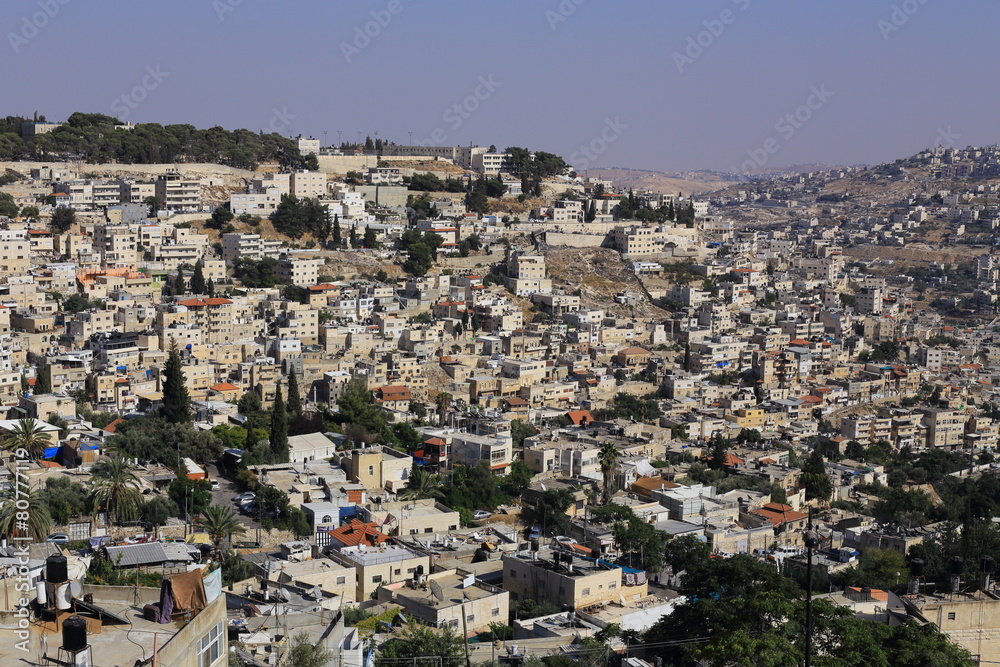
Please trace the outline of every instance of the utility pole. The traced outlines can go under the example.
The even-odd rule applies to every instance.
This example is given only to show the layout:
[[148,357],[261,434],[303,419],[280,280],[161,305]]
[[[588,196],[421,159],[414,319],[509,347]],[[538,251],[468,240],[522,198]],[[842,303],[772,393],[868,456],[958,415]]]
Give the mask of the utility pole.
[[812,572],[813,551],[818,546],[819,542],[817,535],[813,530],[812,513],[812,509],[811,505],[808,509],[808,517],[807,530],[804,536],[804,543],[807,549],[807,581],[806,602],[805,667],[811,667],[812,645]]

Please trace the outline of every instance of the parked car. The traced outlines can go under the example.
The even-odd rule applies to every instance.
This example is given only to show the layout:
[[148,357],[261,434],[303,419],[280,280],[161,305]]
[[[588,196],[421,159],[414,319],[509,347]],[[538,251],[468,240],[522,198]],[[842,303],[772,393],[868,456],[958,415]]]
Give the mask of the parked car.
[[257,513],[257,504],[253,501],[251,501],[241,505],[240,510],[249,515]]
[[542,535],[542,529],[540,525],[536,524],[531,528],[529,535],[529,540],[534,540],[539,539]]
[[218,480],[214,479],[210,481],[210,488],[212,491],[216,491],[220,490],[220,484]]
[[69,541],[69,536],[65,533],[54,533],[47,536],[46,542],[58,544],[68,544],[70,540]]
[[476,510],[472,515],[474,520],[485,520],[492,516],[492,512],[487,511],[483,510]]
[[238,503],[242,503],[255,500],[255,493],[251,492],[245,492],[237,495],[233,497],[232,501]]

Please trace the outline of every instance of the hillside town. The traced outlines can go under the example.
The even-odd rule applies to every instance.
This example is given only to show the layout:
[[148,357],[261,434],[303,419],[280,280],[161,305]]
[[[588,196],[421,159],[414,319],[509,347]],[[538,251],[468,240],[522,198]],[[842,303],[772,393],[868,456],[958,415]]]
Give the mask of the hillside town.
[[[505,663],[516,666],[724,664],[735,651],[801,651],[802,635],[783,620],[804,618],[832,646],[881,647],[891,658],[820,664],[907,664],[932,653],[951,665],[1000,663],[1000,600],[993,580],[1000,526],[1000,147],[932,148],[888,164],[751,178],[730,175],[724,188],[666,192],[618,187],[613,177],[581,174],[559,156],[524,147],[406,145],[370,138],[335,145],[310,137],[257,137],[253,149],[236,140],[213,160],[190,138],[189,159],[137,159],[171,130],[75,113],[64,122],[10,117],[0,123],[21,142],[0,168],[0,564],[6,572],[0,625],[28,643],[17,659],[41,666],[78,629],[98,665],[360,665]],[[325,662],[295,662],[311,650],[325,651]]]

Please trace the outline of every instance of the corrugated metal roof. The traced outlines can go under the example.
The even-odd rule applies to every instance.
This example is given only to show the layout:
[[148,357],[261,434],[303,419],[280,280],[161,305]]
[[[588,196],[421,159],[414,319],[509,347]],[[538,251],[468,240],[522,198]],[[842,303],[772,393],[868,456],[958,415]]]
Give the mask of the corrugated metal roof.
[[[192,560],[186,549],[186,545],[180,544],[173,544],[165,545],[159,542],[140,543],[140,544],[105,547],[112,562],[118,563],[123,567],[140,566],[167,562],[188,561]],[[121,561],[117,560],[121,554]]]

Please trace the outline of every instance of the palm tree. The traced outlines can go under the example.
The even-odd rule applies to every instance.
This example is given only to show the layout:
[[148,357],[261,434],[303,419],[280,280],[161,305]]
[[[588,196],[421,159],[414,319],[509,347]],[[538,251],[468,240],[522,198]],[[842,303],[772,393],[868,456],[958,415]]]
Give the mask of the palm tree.
[[606,442],[601,445],[599,453],[599,459],[600,467],[603,478],[602,501],[605,505],[610,501],[613,490],[613,475],[617,469],[618,463],[619,450],[615,444],[611,442]]
[[[12,494],[0,500],[0,537],[7,539],[29,536],[38,543],[44,540],[52,526],[52,519],[48,508],[38,491],[32,491],[27,498],[18,498]],[[27,525],[16,516],[24,511],[24,503],[25,499],[31,509],[28,513]],[[16,506],[20,499],[21,505],[20,509]]]
[[37,459],[44,455],[44,451],[51,443],[52,434],[46,431],[43,425],[35,420],[30,418],[21,420],[10,432],[11,434],[4,444],[4,448],[10,451],[21,449],[26,450],[30,458]]
[[195,523],[206,530],[213,545],[216,554],[220,557],[224,554],[221,546],[224,539],[231,534],[243,534],[246,529],[231,508],[220,505],[209,505]]
[[93,497],[95,512],[101,508],[107,512],[109,522],[122,523],[136,519],[141,502],[140,483],[126,459],[120,452],[114,452],[110,458],[97,461],[92,470]]
[[407,500],[436,497],[440,497],[443,491],[441,482],[438,476],[427,471],[420,467],[415,467],[405,489],[399,494],[400,498]]
[[27,499],[29,510],[26,525],[17,518],[18,513],[24,511],[23,505],[25,498],[20,498],[22,508],[17,508],[18,498],[12,494],[0,500],[0,537],[7,539],[29,536],[36,541],[44,541],[52,525],[51,517],[48,508],[38,491],[30,493]]
[[439,392],[435,397],[435,404],[437,408],[439,417],[439,423],[443,425],[446,413],[452,401],[452,394],[445,392]]

